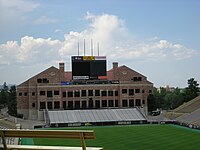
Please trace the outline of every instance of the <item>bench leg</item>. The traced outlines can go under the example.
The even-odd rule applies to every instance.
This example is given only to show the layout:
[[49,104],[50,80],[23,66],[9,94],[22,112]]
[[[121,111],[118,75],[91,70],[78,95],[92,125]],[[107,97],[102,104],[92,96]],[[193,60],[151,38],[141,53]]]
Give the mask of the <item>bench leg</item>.
[[7,150],[7,146],[6,141],[4,135],[4,131],[1,131],[1,135],[2,141],[4,148],[4,150]]
[[86,150],[86,142],[85,144],[83,133],[80,133],[81,142],[82,150]]

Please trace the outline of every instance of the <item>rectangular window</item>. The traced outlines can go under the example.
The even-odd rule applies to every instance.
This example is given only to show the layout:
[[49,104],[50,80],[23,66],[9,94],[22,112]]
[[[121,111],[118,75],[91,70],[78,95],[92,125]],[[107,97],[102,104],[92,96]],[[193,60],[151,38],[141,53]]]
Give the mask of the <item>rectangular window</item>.
[[52,95],[52,91],[47,91],[47,97],[52,97],[53,93]]
[[75,91],[74,94],[75,97],[80,97],[80,91]]
[[145,104],[145,100],[142,100],[142,104]]
[[107,91],[101,91],[101,95],[103,96],[107,96]]
[[138,81],[142,81],[142,77],[133,77],[132,80],[136,82]]
[[122,94],[127,94],[127,89],[122,89]]
[[115,100],[115,107],[116,107],[120,106],[118,104],[118,100]]
[[86,96],[86,90],[82,90],[81,92],[81,96],[84,97]]
[[54,104],[54,109],[60,109],[60,102],[59,101],[55,101]]
[[80,101],[75,101],[75,107],[76,109],[80,108]]
[[55,90],[54,93],[54,95],[59,95],[59,90]]
[[87,106],[87,102],[86,101],[82,101],[82,108],[86,108]]
[[113,101],[114,100],[108,100],[108,107],[113,107],[114,106]]
[[113,91],[108,91],[108,96],[113,96]]
[[127,100],[122,100],[122,105],[123,107],[127,107],[128,105]]
[[93,96],[93,90],[88,90],[88,96]]
[[68,101],[68,107],[69,109],[73,109],[73,101]]
[[20,91],[19,96],[22,96],[22,93]]
[[134,89],[129,89],[129,95],[134,95]]
[[40,102],[40,109],[46,109],[46,103],[44,102]]
[[35,92],[32,92],[32,96],[35,96]]
[[100,108],[100,100],[96,100],[95,102],[95,106],[96,108]]
[[89,108],[93,108],[93,99],[91,98],[89,98]]
[[47,108],[51,110],[52,108],[53,110],[52,103],[52,102],[47,102]]
[[145,90],[142,90],[142,93],[145,93]]
[[129,101],[129,107],[134,107],[134,101],[135,100],[131,99]]
[[136,99],[136,106],[141,106],[141,100],[140,99]]
[[63,92],[62,95],[62,97],[66,97],[66,92]]
[[32,103],[32,108],[35,108],[35,103]]
[[152,93],[152,90],[149,90],[149,93]]
[[135,93],[140,93],[140,89],[135,89]]
[[95,90],[95,96],[100,96],[100,90]]
[[66,109],[66,101],[63,101],[63,109]]
[[102,100],[102,107],[107,107],[107,100]]
[[42,81],[44,83],[49,83],[49,80],[47,78],[43,78]]
[[37,79],[37,83],[42,83],[42,79]]
[[68,97],[73,97],[73,92],[68,92]]
[[118,96],[118,91],[115,91],[115,96]]
[[28,95],[26,91],[24,94],[24,96],[27,96]]
[[45,95],[45,91],[40,91],[40,95],[43,96]]

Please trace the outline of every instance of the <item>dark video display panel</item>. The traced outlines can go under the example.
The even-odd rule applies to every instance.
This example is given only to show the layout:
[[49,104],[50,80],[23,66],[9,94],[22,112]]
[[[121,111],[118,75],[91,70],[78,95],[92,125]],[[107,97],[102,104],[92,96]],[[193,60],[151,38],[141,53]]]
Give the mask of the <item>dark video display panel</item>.
[[98,79],[105,79],[106,77],[106,57],[102,57],[86,56],[72,56],[72,76],[73,80],[86,80],[91,79],[89,80]]

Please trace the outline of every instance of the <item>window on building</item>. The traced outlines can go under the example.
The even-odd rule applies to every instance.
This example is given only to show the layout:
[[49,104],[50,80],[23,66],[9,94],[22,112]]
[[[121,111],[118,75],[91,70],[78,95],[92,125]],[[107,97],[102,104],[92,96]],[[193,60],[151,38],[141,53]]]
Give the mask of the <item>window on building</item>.
[[32,103],[32,108],[35,108],[35,103]]
[[73,109],[73,101],[68,101],[68,107],[69,109]]
[[35,92],[32,92],[32,96],[35,96]]
[[86,90],[81,90],[81,96],[84,97],[86,96]]
[[145,93],[145,90],[142,90],[142,93]]
[[145,104],[145,100],[142,100],[142,104]]
[[108,91],[108,96],[113,96],[113,91]]
[[149,93],[152,93],[152,90],[149,90]]
[[95,90],[95,96],[100,96],[100,90]]
[[47,96],[48,98],[53,96],[52,91],[47,91]]
[[118,96],[118,91],[115,91],[115,96]]
[[127,100],[122,100],[122,107],[127,107],[128,105],[128,104]]
[[101,95],[103,96],[107,96],[107,91],[101,91]]
[[129,89],[129,95],[134,95],[134,89]]
[[68,92],[68,97],[73,97],[73,92]]
[[115,107],[119,107],[118,100],[115,100]]
[[93,108],[93,99],[91,98],[89,98],[89,108]]
[[102,107],[107,107],[107,100],[102,100]]
[[66,109],[66,101],[64,101],[62,102],[63,106],[63,109]]
[[80,91],[75,91],[74,94],[75,97],[80,97]]
[[40,95],[43,96],[45,95],[45,91],[40,91]]
[[134,82],[141,81],[142,81],[142,77],[133,77],[132,79]]
[[95,108],[100,108],[100,100],[96,100],[95,103]]
[[131,99],[129,101],[129,107],[134,107],[134,101],[135,100]]
[[46,103],[44,102],[40,102],[40,109],[46,109]]
[[37,79],[37,83],[42,83],[42,79]]
[[127,89],[122,89],[122,94],[127,94]]
[[25,91],[24,96],[27,96],[29,94],[26,92]]
[[22,96],[22,93],[20,91],[19,96]]
[[135,89],[135,93],[140,93],[140,89]]
[[93,90],[88,90],[88,96],[93,96]]
[[62,97],[66,97],[66,92],[62,92]]
[[55,101],[54,104],[54,109],[60,109],[60,102],[59,101]]
[[54,90],[54,95],[59,95],[60,91],[59,93],[59,90]]
[[52,102],[47,102],[47,108],[51,110],[52,108],[53,110]]
[[140,99],[136,99],[136,106],[141,106],[141,100]]
[[87,106],[87,101],[82,101],[82,108],[86,108]]
[[80,108],[80,101],[75,101],[75,107],[76,109]]
[[108,100],[108,107],[114,107],[113,100]]
[[43,78],[42,81],[44,83],[49,83],[49,80],[47,78]]

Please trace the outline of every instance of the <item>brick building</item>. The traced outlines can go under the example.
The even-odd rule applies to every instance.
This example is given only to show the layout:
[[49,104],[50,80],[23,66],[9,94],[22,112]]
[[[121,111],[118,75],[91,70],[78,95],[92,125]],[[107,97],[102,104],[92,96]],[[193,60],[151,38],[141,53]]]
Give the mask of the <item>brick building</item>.
[[147,115],[147,100],[150,93],[151,95],[153,88],[153,84],[147,80],[147,77],[133,70],[126,66],[118,66],[118,62],[114,62],[111,70],[107,71],[107,80],[79,81],[72,81],[72,72],[65,72],[64,63],[59,63],[59,68],[51,67],[38,74],[17,86],[17,110],[19,114],[23,114],[25,119],[40,120],[44,120],[44,113],[46,109],[51,110],[78,109],[89,109],[112,108],[116,108],[139,107]]

